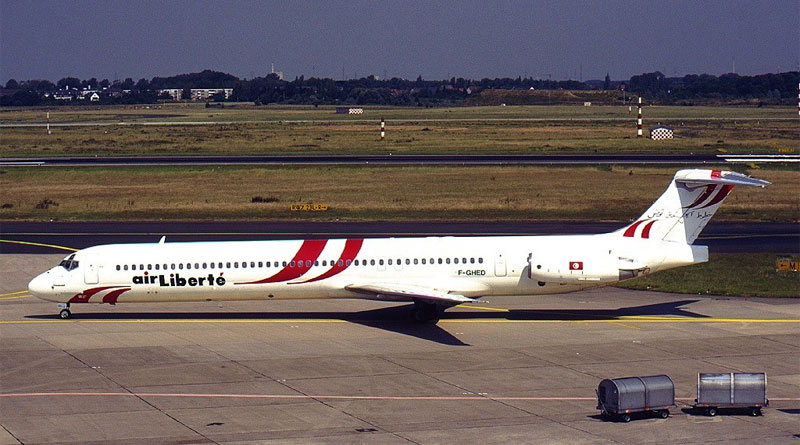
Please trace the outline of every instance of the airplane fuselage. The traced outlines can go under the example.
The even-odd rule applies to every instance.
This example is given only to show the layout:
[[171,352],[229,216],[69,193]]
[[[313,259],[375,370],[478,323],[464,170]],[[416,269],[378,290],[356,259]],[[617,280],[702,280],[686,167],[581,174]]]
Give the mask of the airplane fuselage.
[[[562,293],[609,284],[644,273],[704,261],[702,247],[635,238],[625,239],[604,235],[481,237],[445,237],[166,243],[105,245],[82,249],[72,260],[78,265],[70,270],[63,266],[53,268],[31,283],[30,290],[40,297],[55,302],[90,303],[321,298],[365,298],[364,293],[354,289],[363,284],[383,283],[399,287],[410,286],[440,290],[473,298],[502,295],[529,295]],[[393,295],[374,295],[367,298],[391,300],[411,300]],[[680,260],[675,261],[675,250],[680,250]]]

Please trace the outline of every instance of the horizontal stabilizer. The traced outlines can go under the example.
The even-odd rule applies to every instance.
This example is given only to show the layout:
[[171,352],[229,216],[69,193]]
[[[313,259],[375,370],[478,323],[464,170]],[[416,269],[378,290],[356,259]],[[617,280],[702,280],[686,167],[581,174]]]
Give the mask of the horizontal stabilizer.
[[771,184],[770,182],[745,175],[737,172],[716,170],[687,169],[679,171],[674,178],[676,182],[697,186],[713,184],[718,184],[734,186],[752,186],[765,187]]
[[351,285],[345,286],[346,290],[368,295],[375,299],[407,301],[416,300],[421,300],[432,303],[454,305],[475,301],[472,299],[461,295],[444,292],[429,288],[416,286],[391,284],[384,283],[382,284],[369,284]]

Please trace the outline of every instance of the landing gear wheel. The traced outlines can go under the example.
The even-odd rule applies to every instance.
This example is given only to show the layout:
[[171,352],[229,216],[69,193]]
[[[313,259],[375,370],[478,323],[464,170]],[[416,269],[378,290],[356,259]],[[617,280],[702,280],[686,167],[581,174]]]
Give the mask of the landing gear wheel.
[[659,412],[659,416],[663,419],[664,419],[668,418],[670,414],[669,410],[662,410]]
[[62,309],[59,314],[60,318],[65,320],[71,318],[71,312],[70,310],[65,308],[66,309]]
[[631,418],[632,417],[628,414],[624,414],[621,416],[621,420],[626,423],[630,422]]
[[415,321],[426,324],[435,324],[439,321],[441,313],[436,304],[430,303],[415,302],[413,313]]
[[707,415],[712,417],[716,415],[717,414],[717,410],[714,408],[708,408],[707,411]]

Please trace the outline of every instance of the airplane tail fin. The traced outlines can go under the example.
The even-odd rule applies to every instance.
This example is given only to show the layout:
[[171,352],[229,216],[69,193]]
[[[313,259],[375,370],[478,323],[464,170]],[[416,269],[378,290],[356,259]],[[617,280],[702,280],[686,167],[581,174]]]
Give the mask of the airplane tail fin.
[[743,174],[729,171],[698,169],[685,169],[677,172],[666,190],[640,218],[630,225],[615,232],[627,237],[657,239],[692,244],[735,185],[766,187],[770,182],[753,178]]

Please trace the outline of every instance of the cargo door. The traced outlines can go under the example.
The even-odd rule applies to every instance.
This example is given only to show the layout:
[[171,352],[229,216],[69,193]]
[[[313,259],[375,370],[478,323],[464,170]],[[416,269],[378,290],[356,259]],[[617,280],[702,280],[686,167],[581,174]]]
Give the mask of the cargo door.
[[83,263],[85,263],[85,270],[84,274],[85,284],[98,284],[99,278],[97,259],[95,256],[87,256]]
[[506,259],[504,254],[497,254],[495,261],[495,277],[506,277],[507,273]]

